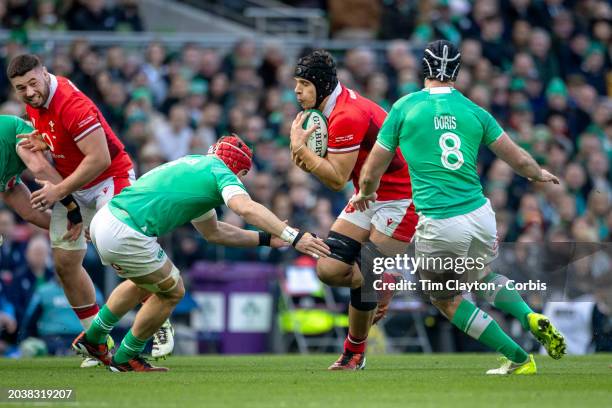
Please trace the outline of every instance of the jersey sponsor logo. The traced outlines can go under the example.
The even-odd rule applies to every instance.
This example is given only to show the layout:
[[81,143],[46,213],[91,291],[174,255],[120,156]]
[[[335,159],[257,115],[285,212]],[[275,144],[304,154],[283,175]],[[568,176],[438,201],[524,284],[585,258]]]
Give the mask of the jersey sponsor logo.
[[392,218],[388,218],[390,219],[387,219],[387,226],[389,226],[394,223],[394,220]]
[[89,116],[83,120],[79,122],[77,126],[79,127],[83,127],[85,126],[92,121],[96,119],[95,116],[91,115]]
[[340,136],[336,136],[335,138],[335,142],[337,143],[348,142],[353,140],[354,138],[354,134],[350,134],[348,135]]
[[352,99],[357,99],[355,92],[352,90],[347,88],[348,94],[349,92],[349,97]]
[[104,187],[102,191],[104,196],[105,195],[106,195],[108,191],[109,187],[107,186],[108,187]]
[[49,124],[51,132],[55,132],[54,128],[55,122],[51,120],[50,122],[49,120]]
[[161,260],[163,258],[164,254],[164,253],[163,249],[160,248],[157,254],[157,260]]
[[111,267],[116,270],[118,271],[122,271],[122,268],[118,265],[114,263],[111,263]]

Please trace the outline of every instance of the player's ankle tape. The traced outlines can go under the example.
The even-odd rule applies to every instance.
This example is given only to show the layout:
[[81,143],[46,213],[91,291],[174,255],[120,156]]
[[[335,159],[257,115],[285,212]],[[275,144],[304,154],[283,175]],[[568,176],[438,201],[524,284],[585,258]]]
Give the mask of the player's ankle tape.
[[355,289],[351,289],[350,294],[350,304],[356,309],[360,311],[370,311],[375,309],[377,305],[377,302],[372,302],[362,301],[362,288],[360,287]]

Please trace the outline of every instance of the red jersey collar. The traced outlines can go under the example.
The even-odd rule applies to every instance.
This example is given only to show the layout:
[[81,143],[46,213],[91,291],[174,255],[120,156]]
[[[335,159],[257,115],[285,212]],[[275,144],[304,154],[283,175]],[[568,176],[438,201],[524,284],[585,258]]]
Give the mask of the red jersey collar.
[[58,85],[58,81],[55,75],[49,73],[50,77],[50,86],[49,84],[50,91],[47,100],[43,106],[46,109],[48,109],[52,99],[57,89]]
[[342,87],[340,83],[338,81],[337,85],[334,90],[329,96],[325,107],[323,111],[324,116],[328,118],[329,118],[336,104],[338,96],[340,95],[342,91]]

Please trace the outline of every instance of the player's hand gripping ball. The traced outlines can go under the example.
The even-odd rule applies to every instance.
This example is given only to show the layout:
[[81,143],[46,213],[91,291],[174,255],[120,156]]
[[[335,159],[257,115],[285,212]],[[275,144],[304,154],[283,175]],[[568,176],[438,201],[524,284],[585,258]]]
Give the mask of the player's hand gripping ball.
[[[291,149],[294,156],[305,146],[319,156],[324,157],[327,151],[328,135],[327,126],[327,122],[323,114],[319,110],[309,109],[298,114],[292,124],[290,137],[291,141]],[[295,162],[295,157],[293,158]]]

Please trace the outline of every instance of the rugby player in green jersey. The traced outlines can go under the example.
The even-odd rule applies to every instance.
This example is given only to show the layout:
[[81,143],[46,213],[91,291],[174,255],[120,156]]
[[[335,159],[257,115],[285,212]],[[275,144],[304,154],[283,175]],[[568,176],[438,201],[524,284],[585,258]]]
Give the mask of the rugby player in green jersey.
[[[17,145],[22,141],[17,135],[28,134],[34,130],[27,122],[16,116],[6,115],[0,115],[0,198],[22,218],[26,221],[45,229],[49,230],[50,218],[50,211],[40,211],[32,206],[30,199],[30,190],[21,181],[21,173],[28,167],[38,180],[47,180],[58,183],[62,181],[61,177],[53,167],[40,152],[34,153]],[[82,226],[82,219],[78,205],[71,195],[61,201],[68,209],[69,228],[64,239],[75,240],[81,232]]]
[[[239,137],[229,136],[220,139],[210,150],[208,155],[191,155],[168,163],[151,170],[116,196],[94,216],[90,227],[91,238],[104,264],[112,266],[122,278],[131,279],[145,293],[153,294],[138,312],[132,327],[113,357],[105,342],[107,336],[123,315],[139,304],[141,297],[127,296],[121,285],[115,289],[88,329],[75,339],[73,347],[79,354],[99,359],[113,371],[167,371],[162,367],[152,367],[141,355],[147,341],[169,316],[184,294],[183,282],[177,269],[157,242],[157,238],[189,222],[210,242],[222,245],[248,247],[263,245],[279,247],[291,244],[299,251],[317,258],[329,255],[329,249],[322,240],[310,234],[293,229],[260,204],[252,201],[240,179],[251,169],[252,153]],[[215,209],[223,203],[249,223],[266,232],[258,232],[241,229],[217,220]]]
[[431,42],[426,48],[422,61],[425,80],[425,89],[400,98],[393,106],[379,133],[377,142],[367,160],[360,177],[360,193],[351,200],[359,211],[365,210],[375,198],[380,179],[398,146],[407,162],[412,181],[414,203],[419,216],[415,237],[415,256],[424,260],[449,257],[454,260],[480,260],[480,269],[474,268],[464,275],[456,271],[434,266],[419,269],[421,281],[440,282],[443,290],[426,290],[435,306],[459,329],[489,347],[504,355],[501,368],[489,370],[487,374],[536,374],[534,357],[528,354],[501,329],[494,319],[462,296],[456,285],[447,285],[450,280],[461,281],[472,275],[480,282],[493,283],[496,289],[477,294],[481,296],[494,306],[512,315],[540,341],[552,358],[559,359],[565,352],[565,340],[544,315],[534,313],[504,276],[494,273],[489,265],[497,255],[498,247],[495,214],[484,194],[477,171],[477,156],[480,145],[484,144],[498,157],[509,164],[518,174],[532,181],[560,183],[556,177],[540,167],[528,153],[516,145],[489,113],[472,102],[453,86],[459,71],[461,55],[456,46],[446,40]]

